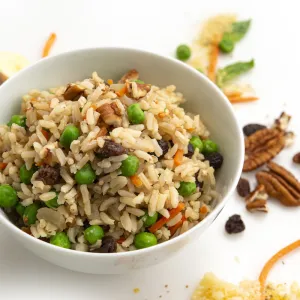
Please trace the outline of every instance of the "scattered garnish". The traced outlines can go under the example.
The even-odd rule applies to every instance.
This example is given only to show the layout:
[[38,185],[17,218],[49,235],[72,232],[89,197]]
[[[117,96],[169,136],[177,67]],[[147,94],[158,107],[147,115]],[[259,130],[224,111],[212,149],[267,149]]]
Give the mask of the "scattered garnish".
[[216,70],[218,61],[219,49],[218,45],[215,43],[216,44],[212,45],[209,57],[209,62],[207,75],[210,80],[214,82],[215,82],[216,78]]
[[300,152],[298,153],[293,156],[293,162],[297,164],[300,164]]
[[46,57],[48,56],[50,51],[53,46],[54,43],[56,39],[56,35],[55,33],[51,33],[47,40],[45,45],[43,49],[42,57]]
[[189,59],[191,55],[191,50],[189,46],[185,45],[181,44],[183,45],[179,45],[176,50],[176,57],[180,60],[185,61]]
[[241,232],[245,230],[245,226],[243,221],[240,216],[241,215],[234,214],[236,215],[231,216],[227,221],[225,225],[225,229],[227,233],[232,234],[240,233]]
[[244,178],[240,178],[240,179],[237,186],[237,191],[239,195],[239,196],[244,197],[246,197],[250,192],[250,185],[248,180]]
[[251,102],[259,100],[259,98],[258,97],[250,96],[248,97],[228,97],[229,101],[232,103],[240,103]]
[[133,291],[135,294],[136,294],[140,292],[140,289],[138,288],[134,288]]

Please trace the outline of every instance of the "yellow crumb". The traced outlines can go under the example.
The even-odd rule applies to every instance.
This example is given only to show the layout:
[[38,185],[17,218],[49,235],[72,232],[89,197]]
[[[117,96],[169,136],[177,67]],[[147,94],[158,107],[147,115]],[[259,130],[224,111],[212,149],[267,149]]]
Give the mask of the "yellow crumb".
[[140,292],[140,289],[138,288],[134,288],[133,291],[135,294],[136,294]]

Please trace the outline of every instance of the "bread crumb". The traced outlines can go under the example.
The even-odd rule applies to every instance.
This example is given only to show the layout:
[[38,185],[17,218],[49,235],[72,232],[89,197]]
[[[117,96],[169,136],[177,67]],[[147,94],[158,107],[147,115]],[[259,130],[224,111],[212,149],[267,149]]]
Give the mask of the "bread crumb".
[[189,288],[189,285],[184,286],[187,288]]
[[135,294],[136,294],[140,292],[140,289],[138,288],[134,288],[133,291]]
[[168,284],[167,284],[163,287],[168,288]]

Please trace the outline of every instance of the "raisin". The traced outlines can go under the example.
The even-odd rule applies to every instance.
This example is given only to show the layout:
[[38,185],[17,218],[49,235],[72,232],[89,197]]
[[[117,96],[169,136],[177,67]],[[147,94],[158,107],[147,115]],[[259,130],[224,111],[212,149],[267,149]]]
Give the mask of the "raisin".
[[211,167],[212,167],[216,170],[220,168],[222,166],[223,160],[223,156],[218,152],[214,152],[212,153],[211,153],[205,156],[205,159],[209,161]]
[[99,158],[108,158],[113,156],[117,156],[128,153],[128,150],[121,145],[110,140],[105,140],[105,142],[103,146],[103,148],[101,148],[97,151],[96,152],[96,156]]
[[24,226],[23,218],[18,214],[14,208],[5,208],[3,209],[6,214],[8,218],[13,224],[19,228],[22,228],[20,227]]
[[237,190],[238,194],[242,197],[246,197],[250,192],[250,185],[248,180],[244,178],[240,178],[240,179],[237,186]]
[[163,153],[162,156],[163,156],[168,152],[169,148],[169,143],[166,141],[162,139],[157,141],[159,142],[158,143],[160,147],[161,148]]
[[257,124],[248,124],[243,127],[243,131],[245,136],[249,136],[253,134],[257,131],[263,129],[267,128],[266,127],[265,125]]
[[199,191],[201,191],[203,187],[204,182],[203,181],[199,182],[201,181],[198,181],[199,170],[195,175],[195,179],[196,187],[200,188],[199,189]]
[[296,154],[295,154],[293,158],[293,162],[299,164],[300,164],[300,152]]
[[50,165],[45,165],[40,168],[38,172],[37,179],[43,181],[44,184],[49,185],[54,185],[60,182],[60,171],[58,166],[54,167],[48,166]]
[[241,232],[245,230],[245,225],[243,221],[240,216],[241,215],[234,214],[236,215],[231,216],[227,221],[225,225],[225,229],[227,233],[232,234],[240,233]]
[[101,247],[91,251],[89,252],[96,253],[111,253],[116,252],[116,250],[117,244],[115,239],[111,236],[105,236],[104,238],[103,236]]
[[190,158],[192,157],[194,153],[194,149],[192,145],[189,143],[188,146],[188,153],[184,155],[187,157]]

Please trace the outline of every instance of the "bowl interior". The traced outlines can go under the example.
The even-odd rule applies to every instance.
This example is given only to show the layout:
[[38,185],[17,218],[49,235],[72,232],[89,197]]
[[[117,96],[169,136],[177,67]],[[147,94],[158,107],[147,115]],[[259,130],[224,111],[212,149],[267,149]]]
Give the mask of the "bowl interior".
[[87,78],[91,75],[93,71],[97,71],[100,77],[107,79],[111,78],[116,81],[128,70],[134,68],[140,72],[140,78],[147,82],[161,87],[174,84],[179,92],[183,93],[187,101],[184,106],[187,111],[199,115],[211,133],[212,138],[217,142],[224,157],[224,163],[217,175],[217,188],[223,199],[233,189],[241,170],[243,155],[243,142],[241,133],[230,105],[221,92],[203,75],[180,62],[143,51],[115,48],[100,48],[75,51],[48,58],[20,72],[0,87],[0,103],[2,107],[0,111],[0,123],[7,123],[11,116],[20,110],[21,96],[25,94],[31,89],[46,89],[66,84],[70,82]]

